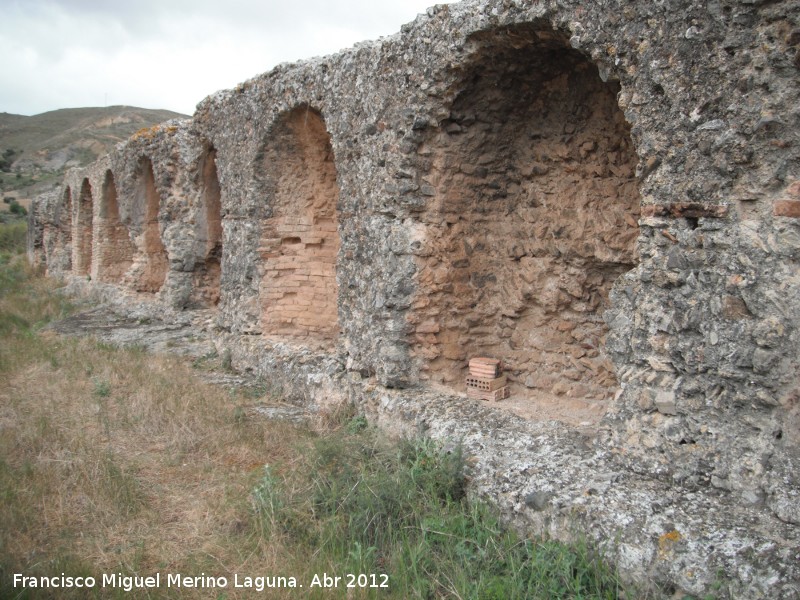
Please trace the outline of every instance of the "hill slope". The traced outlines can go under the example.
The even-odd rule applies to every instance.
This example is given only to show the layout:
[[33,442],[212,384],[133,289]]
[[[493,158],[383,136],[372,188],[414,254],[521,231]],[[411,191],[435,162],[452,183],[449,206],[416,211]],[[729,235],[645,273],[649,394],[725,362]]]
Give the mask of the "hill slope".
[[51,186],[58,181],[65,170],[71,167],[88,164],[109,151],[119,142],[125,140],[138,130],[170,119],[187,117],[171,111],[146,109],[124,106],[114,106],[103,108],[85,108],[63,109],[30,116],[0,113],[0,170],[9,171],[0,173],[0,192],[15,190],[24,195],[35,193]]

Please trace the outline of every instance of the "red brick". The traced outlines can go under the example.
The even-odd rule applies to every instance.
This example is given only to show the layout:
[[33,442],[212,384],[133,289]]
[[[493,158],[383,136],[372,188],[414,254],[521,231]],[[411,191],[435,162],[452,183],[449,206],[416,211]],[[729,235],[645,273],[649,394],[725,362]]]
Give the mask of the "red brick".
[[782,200],[774,202],[773,207],[773,212],[774,216],[794,218],[800,218],[800,200]]

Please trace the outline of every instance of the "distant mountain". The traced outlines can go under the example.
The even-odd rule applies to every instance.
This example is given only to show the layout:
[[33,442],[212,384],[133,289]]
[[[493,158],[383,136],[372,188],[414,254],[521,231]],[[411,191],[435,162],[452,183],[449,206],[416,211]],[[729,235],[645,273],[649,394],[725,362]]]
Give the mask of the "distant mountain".
[[62,109],[31,116],[0,113],[0,192],[16,190],[25,195],[34,194],[56,185],[67,168],[89,164],[110,151],[117,143],[126,139],[139,130],[174,118],[186,118],[186,115],[164,110],[155,110],[124,106],[114,106],[103,108],[86,108]]

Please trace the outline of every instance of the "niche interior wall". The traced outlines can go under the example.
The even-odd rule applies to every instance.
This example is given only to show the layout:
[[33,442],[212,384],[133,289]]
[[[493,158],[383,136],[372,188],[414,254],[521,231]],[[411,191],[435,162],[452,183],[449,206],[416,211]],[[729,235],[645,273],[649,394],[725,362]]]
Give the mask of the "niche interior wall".
[[217,170],[217,151],[213,146],[207,145],[203,153],[198,171],[197,187],[199,191],[200,209],[196,212],[197,250],[198,259],[194,262],[192,296],[190,303],[192,307],[210,308],[218,306],[220,296],[220,282],[223,247],[222,239],[223,235],[221,208],[221,190]]
[[140,234],[136,240],[136,253],[133,260],[132,287],[138,292],[156,293],[161,290],[166,278],[169,266],[167,251],[162,238],[160,220],[161,198],[155,184],[152,160],[147,157],[140,157],[136,171],[136,185],[131,209],[132,219],[141,223]]
[[73,248],[73,273],[77,275],[90,275],[92,266],[94,238],[93,234],[94,222],[93,218],[94,210],[93,194],[91,185],[87,177],[81,185],[78,201],[74,208],[75,212],[73,234],[75,241]]
[[635,266],[640,201],[635,174],[637,160],[626,119],[616,103],[619,84],[601,81],[596,65],[570,46],[567,36],[530,25],[519,25],[476,34],[471,41],[475,48],[459,68],[458,92],[448,115],[421,148],[431,162],[426,179],[436,192],[422,218],[427,227],[426,247],[419,261],[419,293],[413,309],[413,351],[422,361],[422,379],[462,392],[469,357],[490,356],[503,360],[515,396],[524,398],[567,397],[603,404],[611,399],[618,386],[613,366],[603,350],[608,328],[603,319],[610,288],[621,275]]
[[109,283],[121,283],[125,275],[132,264],[135,248],[129,234],[128,228],[121,222],[117,190],[114,176],[112,171],[108,168],[103,177],[97,227],[97,257],[95,265],[95,276],[98,281]]
[[337,208],[339,194],[334,157],[329,134],[320,112],[308,106],[302,106],[283,114],[276,123],[257,166],[266,196],[268,215],[262,223],[259,250],[261,277],[259,292],[262,333],[315,346],[332,347],[339,333],[337,302],[336,264],[339,247]]

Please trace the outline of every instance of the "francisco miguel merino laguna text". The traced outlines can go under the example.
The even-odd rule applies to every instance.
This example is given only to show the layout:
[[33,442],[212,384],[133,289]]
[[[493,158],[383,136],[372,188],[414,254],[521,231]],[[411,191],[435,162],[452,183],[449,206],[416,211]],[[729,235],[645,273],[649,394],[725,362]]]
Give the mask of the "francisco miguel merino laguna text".
[[[88,576],[73,577],[62,573],[58,576],[26,576],[16,572],[13,577],[13,588],[52,588],[59,589],[82,588],[98,588],[98,578]],[[132,576],[117,573],[113,574],[103,574],[99,579],[100,588],[118,588],[128,592],[134,589],[161,588],[163,574],[159,573],[149,576]],[[221,576],[208,576],[203,572],[198,576],[186,576],[176,573],[167,573],[163,580],[167,588],[226,588],[230,585],[228,578]],[[242,576],[235,574],[233,580],[233,588],[248,588],[260,591],[269,588],[297,588],[298,584],[295,577],[277,576]]]

